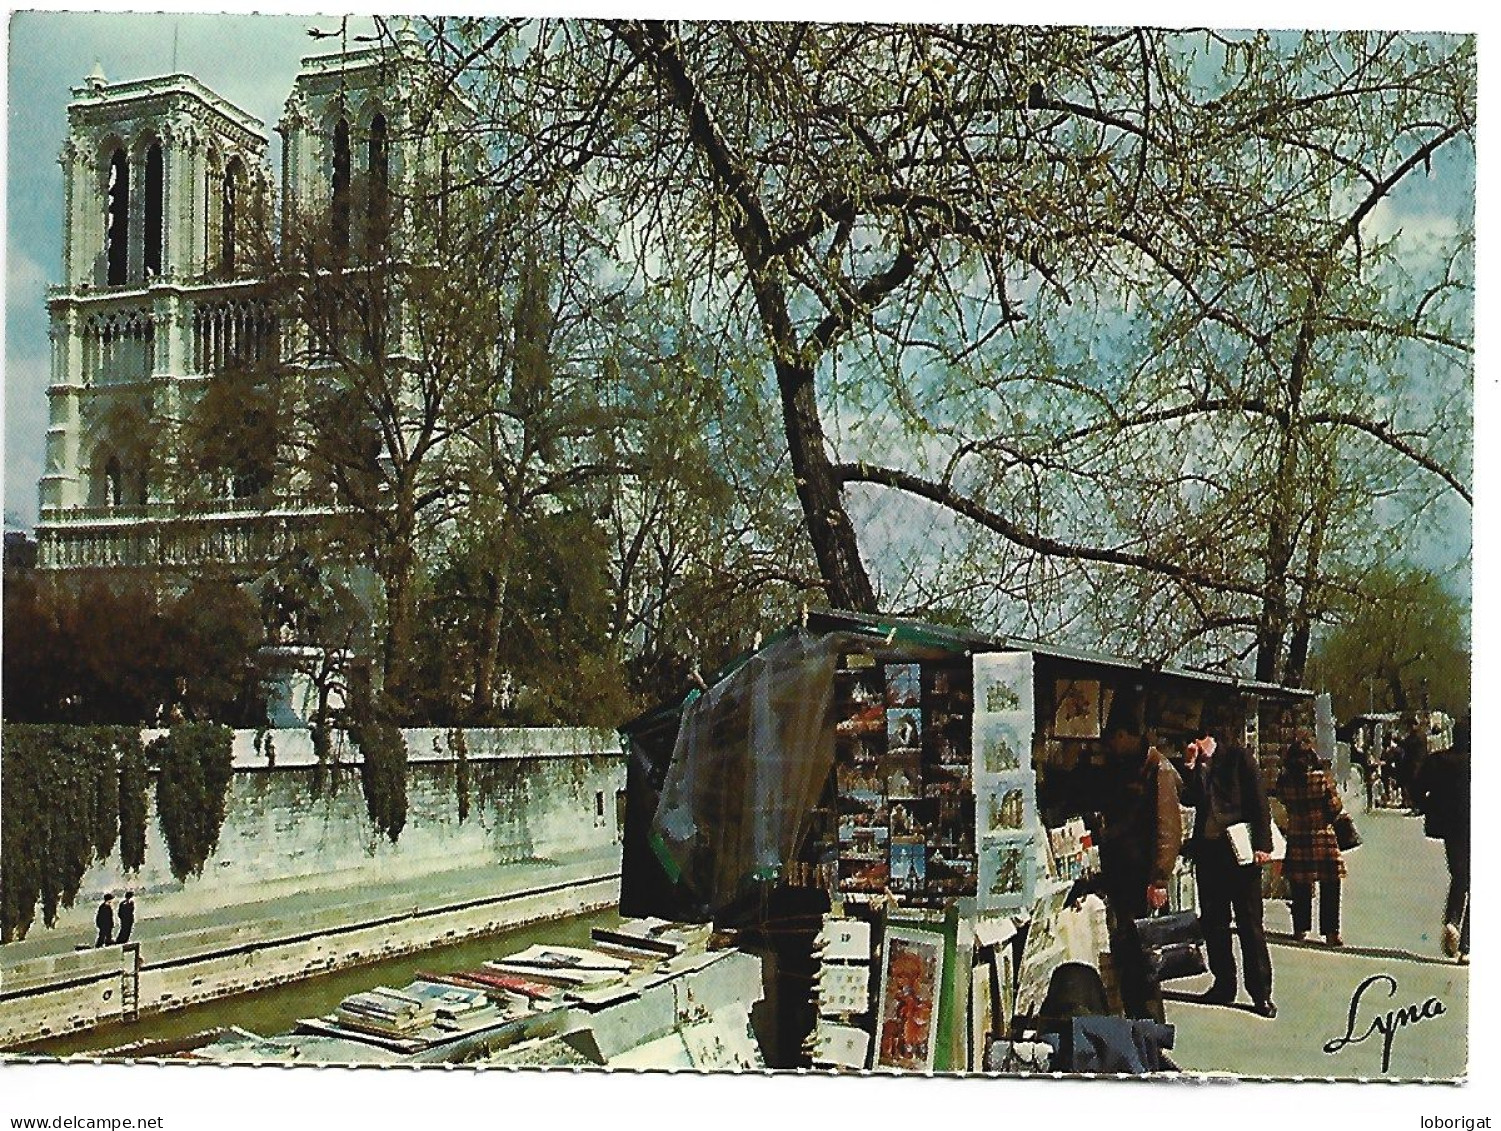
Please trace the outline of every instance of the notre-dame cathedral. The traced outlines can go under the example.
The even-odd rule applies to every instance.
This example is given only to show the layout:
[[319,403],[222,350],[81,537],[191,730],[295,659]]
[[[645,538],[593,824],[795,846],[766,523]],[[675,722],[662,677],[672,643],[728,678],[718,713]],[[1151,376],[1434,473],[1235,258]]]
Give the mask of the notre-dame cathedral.
[[51,570],[191,571],[206,562],[251,570],[290,549],[302,524],[316,519],[325,503],[232,474],[186,498],[161,469],[170,465],[186,411],[226,366],[276,362],[298,331],[278,317],[249,251],[252,233],[281,229],[315,213],[342,217],[345,226],[363,221],[350,202],[351,184],[378,184],[395,192],[444,158],[430,123],[412,122],[413,94],[426,75],[419,45],[407,29],[390,43],[304,58],[276,128],[282,139],[280,182],[272,175],[267,126],[188,74],[110,83],[98,67],[73,93],[60,160],[64,176],[63,283],[48,290],[52,360],[45,466],[40,485],[39,566]]

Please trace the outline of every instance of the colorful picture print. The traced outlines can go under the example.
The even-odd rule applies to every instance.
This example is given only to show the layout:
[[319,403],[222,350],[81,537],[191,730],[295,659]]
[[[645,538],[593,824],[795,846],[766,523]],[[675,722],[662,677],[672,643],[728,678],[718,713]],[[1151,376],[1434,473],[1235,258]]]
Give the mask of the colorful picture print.
[[859,792],[878,795],[884,793],[884,781],[878,769],[878,760],[873,756],[869,758],[853,758],[847,761],[843,761],[837,766],[836,777],[838,792],[842,796]]
[[920,837],[926,839],[937,837],[939,811],[937,801],[923,799],[919,800],[890,800],[888,808],[890,830],[893,837]]
[[1080,679],[1057,679],[1055,685],[1054,735],[1065,738],[1099,738],[1101,729],[1100,716],[1100,684],[1098,680]]
[[890,842],[890,883],[892,892],[908,894],[918,894],[925,890],[927,883],[927,848],[922,838],[893,838]]
[[1016,690],[1010,684],[995,682],[987,685],[985,689],[985,699],[979,708],[988,713],[1002,713],[1021,709],[1022,701]]
[[977,864],[974,854],[949,854],[942,846],[928,850],[926,864],[927,889],[930,893],[947,896],[974,895],[976,888]]
[[931,1071],[934,1063],[939,996],[943,972],[943,939],[936,935],[891,927],[887,932],[883,969],[879,1023],[879,1041],[876,1060],[877,1066],[918,1071]]
[[1025,765],[1024,753],[1025,747],[1023,738],[1013,724],[994,718],[977,719],[976,730],[976,741],[980,744],[981,764],[986,773],[999,774],[1017,771]]
[[882,735],[886,729],[886,712],[883,705],[878,701],[868,705],[859,705],[845,718],[836,724],[836,734],[843,737],[874,736]]
[[854,818],[843,818],[839,826],[840,858],[851,859],[855,858],[878,859],[886,857],[889,830],[886,825],[870,823]]
[[1021,784],[1008,784],[989,794],[985,800],[987,819],[986,827],[989,832],[1020,831],[1028,822],[1027,790]]
[[895,708],[910,707],[917,707],[921,700],[921,668],[918,663],[890,664],[885,667],[885,701],[887,706]]
[[887,742],[889,750],[904,749],[919,750],[921,745],[922,721],[920,710],[911,708],[887,710],[886,715]]
[[985,713],[996,713],[1030,710],[1032,698],[1032,656],[1027,653],[985,654],[975,656],[973,660],[975,711]]
[[992,897],[1007,899],[1025,895],[1028,884],[1032,846],[1028,838],[982,841],[981,852],[991,866],[987,894]]
[[884,856],[875,860],[867,860],[856,858],[841,858],[839,865],[839,882],[840,890],[848,893],[877,894],[885,893],[889,885],[889,869],[887,860]]
[[841,825],[848,820],[856,826],[877,825],[887,826],[889,820],[886,800],[884,794],[857,790],[840,796],[838,803]]
[[882,778],[884,792],[889,799],[917,799],[924,796],[924,775],[919,751],[914,748],[901,747],[887,754],[878,761],[878,772]]

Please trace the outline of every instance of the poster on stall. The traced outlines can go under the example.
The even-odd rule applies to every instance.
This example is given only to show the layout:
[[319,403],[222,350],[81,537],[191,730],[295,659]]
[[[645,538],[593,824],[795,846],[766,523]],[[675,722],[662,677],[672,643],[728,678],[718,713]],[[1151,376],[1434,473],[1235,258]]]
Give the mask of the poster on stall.
[[1028,832],[1020,834],[982,835],[979,839],[979,881],[978,900],[983,911],[999,910],[1022,911],[1031,905],[1039,873],[1036,835]]
[[917,1071],[931,1071],[934,1067],[940,998],[944,974],[944,939],[941,934],[914,927],[893,924],[887,928],[882,969],[876,1066]]
[[1034,1014],[1045,998],[1053,972],[1070,957],[1063,919],[1072,885],[1064,883],[1056,885],[1040,894],[1034,903],[1018,971],[1015,1011],[1024,1015]]
[[1033,704],[1033,655],[1027,652],[978,654],[972,659],[976,709],[972,721],[972,773],[979,849],[977,897],[981,911],[1026,909],[1032,902],[1036,880],[1043,870],[1038,866],[1036,794],[1030,754],[1034,731]]
[[976,654],[973,658],[974,710],[975,715],[993,715],[1023,713],[1029,716],[1033,708],[1033,655],[1029,652],[997,652]]

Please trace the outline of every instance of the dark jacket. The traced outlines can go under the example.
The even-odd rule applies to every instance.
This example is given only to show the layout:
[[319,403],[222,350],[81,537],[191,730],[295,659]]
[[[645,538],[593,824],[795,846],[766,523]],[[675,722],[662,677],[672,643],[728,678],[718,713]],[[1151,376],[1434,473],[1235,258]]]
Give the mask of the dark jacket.
[[1414,801],[1425,817],[1425,836],[1436,839],[1468,839],[1470,835],[1470,755],[1468,750],[1451,749],[1432,755],[1426,760],[1416,786]]
[[1102,866],[1110,872],[1144,888],[1147,883],[1164,887],[1172,876],[1182,844],[1182,818],[1178,802],[1183,782],[1172,764],[1156,750],[1150,751],[1140,771],[1134,774],[1107,799],[1103,811],[1105,826],[1101,843]]
[[1270,813],[1266,793],[1259,772],[1247,749],[1220,743],[1207,767],[1202,757],[1184,776],[1183,802],[1195,808],[1194,839],[1198,843],[1222,839],[1230,825],[1245,821],[1251,825],[1253,850],[1271,852]]
[[131,899],[121,902],[118,913],[119,921],[122,930],[127,929],[133,926],[135,915],[135,904]]
[[96,913],[96,927],[102,932],[113,932],[115,919],[113,905],[108,902],[102,902]]

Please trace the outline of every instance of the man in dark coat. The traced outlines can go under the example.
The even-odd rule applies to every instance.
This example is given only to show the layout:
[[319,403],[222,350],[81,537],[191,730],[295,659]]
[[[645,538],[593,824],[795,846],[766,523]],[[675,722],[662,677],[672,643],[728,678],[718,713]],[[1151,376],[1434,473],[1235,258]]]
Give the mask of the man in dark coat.
[[1443,840],[1450,879],[1445,908],[1442,946],[1445,954],[1467,963],[1469,948],[1469,889],[1471,836],[1470,817],[1470,721],[1468,715],[1456,724],[1452,747],[1428,758],[1419,777],[1414,800],[1424,815],[1426,837]]
[[1408,721],[1407,732],[1399,742],[1400,754],[1397,770],[1398,783],[1403,793],[1403,799],[1407,807],[1418,811],[1418,782],[1428,757],[1428,738],[1429,728],[1427,718],[1421,715],[1413,715]]
[[1122,772],[1103,801],[1100,855],[1103,882],[1113,923],[1112,952],[1126,1014],[1131,1018],[1164,1020],[1162,997],[1147,968],[1134,921],[1168,904],[1168,887],[1182,844],[1182,819],[1178,801],[1183,782],[1169,761],[1154,746],[1143,750],[1140,740],[1119,732],[1111,738],[1110,751]]
[[115,919],[112,894],[106,894],[103,899],[96,913],[96,925],[98,932],[95,947],[102,947],[111,945],[113,941]]
[[135,915],[135,906],[133,896],[133,891],[127,891],[121,903],[118,913],[120,930],[116,943],[123,944],[129,942],[132,932]]
[[[1184,801],[1196,809],[1191,851],[1195,864],[1200,916],[1204,931],[1208,961],[1215,980],[1203,1000],[1223,1004],[1234,1003],[1238,992],[1237,972],[1229,933],[1232,907],[1240,942],[1246,985],[1256,1013],[1271,1019],[1277,1011],[1272,999],[1272,966],[1264,932],[1261,866],[1271,858],[1271,820],[1265,788],[1249,752],[1239,747],[1220,748],[1213,736],[1206,735],[1186,747]],[[1227,831],[1242,821],[1250,826],[1253,862],[1242,865],[1236,859]]]

